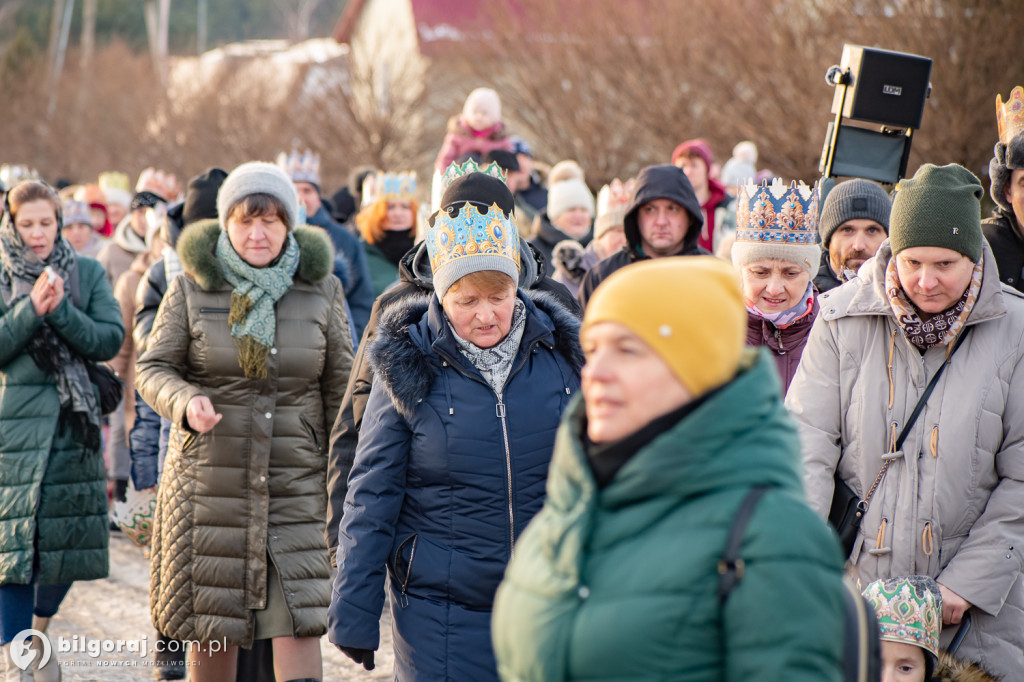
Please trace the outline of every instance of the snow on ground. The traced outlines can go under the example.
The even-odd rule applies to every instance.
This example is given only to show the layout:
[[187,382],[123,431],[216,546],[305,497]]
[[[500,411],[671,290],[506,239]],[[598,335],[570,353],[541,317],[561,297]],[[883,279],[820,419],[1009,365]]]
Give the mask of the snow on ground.
[[[112,533],[110,549],[110,576],[104,580],[76,582],[51,625],[48,634],[52,641],[61,636],[74,645],[87,640],[140,640],[145,636],[150,649],[157,636],[148,615],[148,562],[140,549],[135,547],[121,533]],[[152,652],[144,659],[140,654],[127,651],[103,653],[94,658],[84,650],[59,654],[61,662],[66,664],[63,679],[67,682],[107,681],[122,682],[152,679]],[[393,663],[390,613],[385,609],[381,630],[381,646],[376,656],[377,669],[369,673],[353,663],[323,637],[321,643],[324,667],[324,682],[346,682],[393,679]],[[86,649],[87,644],[75,649]]]

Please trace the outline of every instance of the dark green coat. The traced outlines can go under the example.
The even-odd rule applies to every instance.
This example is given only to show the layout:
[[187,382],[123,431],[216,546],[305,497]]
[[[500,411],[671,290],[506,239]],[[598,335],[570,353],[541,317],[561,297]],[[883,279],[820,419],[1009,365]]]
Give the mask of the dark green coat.
[[397,263],[392,263],[378,247],[363,240],[363,246],[365,250],[375,298],[390,286],[398,281],[398,275],[399,271]]
[[[331,274],[332,253],[326,232],[300,227],[294,233],[301,253],[292,286],[277,302],[275,340],[267,360],[267,379],[246,378],[238,362],[238,352],[227,321],[233,287],[224,278],[214,250],[221,228],[213,221],[192,226],[183,233],[177,247],[185,273],[173,279],[161,304],[146,349],[137,364],[137,389],[145,401],[172,423],[165,466],[158,491],[158,508],[150,568],[150,608],[158,632],[178,639],[208,641],[225,638],[228,644],[250,646],[255,633],[254,610],[266,607],[268,587],[268,555],[278,570],[295,637],[319,636],[326,631],[330,568],[325,538],[327,432],[338,411],[352,364],[352,341],[341,282]],[[198,433],[188,428],[184,416],[190,398],[205,394],[223,417],[210,432]]]
[[[584,405],[579,399],[569,409],[558,434],[543,508],[520,539],[495,602],[492,632],[501,675],[504,680],[671,680],[675,682],[777,680],[819,682],[839,680],[842,637],[842,560],[833,535],[803,501],[796,432],[785,412],[775,368],[764,351],[748,351],[755,364],[638,452],[603,490],[597,489],[579,438],[584,421]],[[733,516],[750,488],[758,484],[776,485],[759,503],[745,533],[740,556],[746,561],[746,573],[722,610],[715,592],[720,578],[716,569]]]
[[[39,585],[107,577],[109,526],[104,461],[99,451],[83,452],[83,446],[73,439],[69,428],[62,435],[58,420],[60,405],[54,377],[41,371],[24,349],[44,319],[37,316],[27,296],[8,309],[0,298],[0,583],[28,584],[34,557],[33,539],[38,535]],[[70,286],[65,287],[65,297],[55,312],[44,318],[71,349],[94,361],[108,361],[117,353],[125,336],[119,307],[102,266],[91,258],[77,256],[79,308],[72,302]]]

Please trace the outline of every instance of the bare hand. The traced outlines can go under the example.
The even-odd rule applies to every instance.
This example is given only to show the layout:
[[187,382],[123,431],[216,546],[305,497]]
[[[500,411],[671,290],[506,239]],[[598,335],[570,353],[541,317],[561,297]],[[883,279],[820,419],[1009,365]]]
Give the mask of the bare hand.
[[944,625],[955,625],[960,623],[964,614],[972,605],[964,599],[943,585],[939,584],[943,602],[943,609],[942,616]]
[[200,395],[192,398],[189,402],[186,409],[186,420],[189,427],[194,430],[200,433],[205,433],[211,430],[222,418],[222,414],[216,413],[208,397]]
[[41,317],[48,313],[52,304],[54,293],[53,287],[49,283],[48,275],[44,272],[37,279],[34,284],[29,296],[35,312],[37,316]]
[[64,280],[60,275],[56,275],[50,289],[53,291],[52,302],[49,308],[46,312],[51,313],[55,311],[63,299],[64,293]]

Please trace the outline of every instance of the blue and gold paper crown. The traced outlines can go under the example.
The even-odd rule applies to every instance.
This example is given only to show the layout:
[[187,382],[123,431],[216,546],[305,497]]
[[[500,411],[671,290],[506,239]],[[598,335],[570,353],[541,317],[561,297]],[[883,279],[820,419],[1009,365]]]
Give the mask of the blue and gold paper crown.
[[788,187],[778,178],[773,178],[771,186],[765,181],[760,185],[742,184],[737,202],[736,221],[737,228],[736,241],[771,243],[785,245],[814,245],[817,241],[819,191],[817,185],[812,188],[801,182],[792,182]]
[[416,172],[388,173],[379,172],[368,175],[364,180],[362,190],[362,206],[368,206],[378,201],[399,202],[411,202],[416,200],[417,180]]
[[289,155],[282,151],[278,156],[277,165],[295,182],[305,182],[320,186],[320,156],[307,149],[303,154],[294,149]]
[[465,202],[458,213],[454,214],[454,206],[437,212],[432,225],[427,228],[426,244],[435,278],[440,270],[467,258],[483,256],[492,256],[507,259],[513,263],[517,271],[520,266],[520,248],[518,234],[514,224],[514,215],[506,216],[497,204],[493,204],[482,214],[476,204]]

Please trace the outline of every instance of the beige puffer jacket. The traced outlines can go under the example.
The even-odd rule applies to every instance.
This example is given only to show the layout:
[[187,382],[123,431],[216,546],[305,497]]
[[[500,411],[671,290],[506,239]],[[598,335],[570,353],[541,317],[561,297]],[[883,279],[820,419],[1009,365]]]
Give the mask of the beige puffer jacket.
[[[351,367],[352,344],[341,284],[331,273],[332,249],[320,231],[300,228],[294,232],[300,247],[300,261],[293,287],[276,303],[276,340],[268,360],[268,380],[245,379],[227,321],[231,293],[213,253],[220,227],[213,223],[184,232],[178,246],[186,276],[175,277],[160,307],[147,348],[138,362],[136,384],[144,400],[173,423],[167,457],[158,492],[158,520],[153,539],[150,596],[153,621],[159,632],[179,639],[209,641],[226,637],[228,644],[250,646],[254,635],[253,610],[266,607],[268,553],[278,570],[296,637],[320,636],[325,632],[330,594],[330,566],[325,542],[327,433],[338,411]],[[197,434],[186,427],[186,404],[196,395],[206,395],[223,418],[209,433]]]
[[[1024,667],[1024,583],[1021,576],[1024,534],[1024,301],[1018,292],[999,283],[994,256],[985,242],[983,287],[968,321],[969,335],[952,359],[870,503],[850,558],[853,571],[863,584],[878,578],[924,573],[973,604],[974,625],[957,655],[977,661],[1007,679],[1019,679]],[[938,346],[922,354],[902,335],[884,291],[884,272],[892,253],[887,240],[874,258],[862,267],[859,278],[820,296],[820,310],[785,402],[800,427],[808,499],[813,509],[826,516],[832,499],[834,470],[863,497],[882,467],[883,459],[933,374],[945,359],[947,348]],[[950,637],[956,628],[946,627],[944,638]]]

